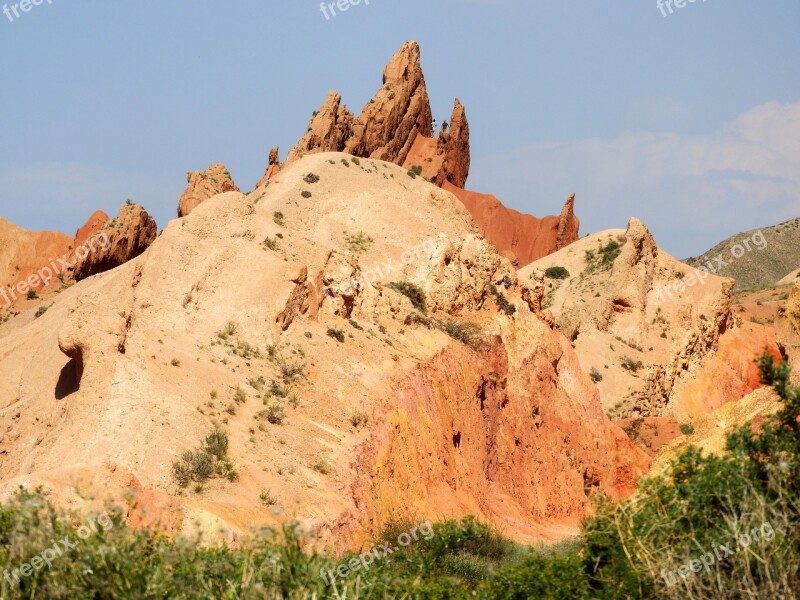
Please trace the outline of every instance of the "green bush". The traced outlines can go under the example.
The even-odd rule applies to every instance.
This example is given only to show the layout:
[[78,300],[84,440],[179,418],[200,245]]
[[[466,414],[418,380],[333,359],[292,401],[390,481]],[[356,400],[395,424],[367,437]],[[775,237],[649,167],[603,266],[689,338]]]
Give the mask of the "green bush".
[[390,282],[386,287],[395,291],[407,297],[411,302],[413,307],[424,314],[427,314],[426,301],[426,297],[424,292],[421,288],[414,284],[406,281],[401,281],[399,282]]
[[212,432],[208,434],[199,449],[185,451],[180,460],[173,463],[173,474],[179,486],[184,488],[192,482],[200,484],[215,476],[225,477],[232,481],[238,477],[232,462],[227,455],[228,449],[228,436],[226,432],[217,426]]
[[683,435],[690,435],[694,433],[695,429],[693,425],[688,423],[684,423],[680,425],[680,430]]
[[333,328],[329,328],[327,331],[327,335],[335,339],[341,343],[344,343],[345,339],[345,335],[342,330]]
[[499,308],[508,315],[510,316],[516,313],[516,307],[510,303],[502,292],[493,284],[488,284],[487,289],[495,298]]
[[546,269],[545,274],[546,278],[557,279],[562,280],[570,277],[570,273],[565,267],[559,266],[553,266]]

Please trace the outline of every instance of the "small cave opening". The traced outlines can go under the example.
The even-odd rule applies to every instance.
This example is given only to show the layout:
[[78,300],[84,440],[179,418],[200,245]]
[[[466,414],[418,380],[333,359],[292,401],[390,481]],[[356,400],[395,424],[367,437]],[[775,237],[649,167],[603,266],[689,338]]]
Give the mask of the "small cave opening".
[[56,400],[62,400],[79,390],[80,384],[80,375],[83,373],[75,359],[70,359],[62,369],[59,376],[55,389],[55,396]]
[[458,432],[452,436],[452,440],[454,448],[460,448],[461,440],[461,432]]

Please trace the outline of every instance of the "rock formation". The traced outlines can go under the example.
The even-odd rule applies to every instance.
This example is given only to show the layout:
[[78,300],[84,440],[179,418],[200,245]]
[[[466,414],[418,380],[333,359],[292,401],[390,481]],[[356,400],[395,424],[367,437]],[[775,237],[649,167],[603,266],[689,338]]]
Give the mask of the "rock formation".
[[777,355],[773,329],[753,323],[743,323],[734,318],[732,310],[732,281],[690,268],[660,250],[648,229],[638,219],[631,219],[628,230],[612,230],[586,237],[522,269],[519,277],[540,277],[550,269],[544,306],[552,312],[559,328],[573,343],[585,370],[596,380],[605,408],[620,418],[672,416],[683,422],[707,413],[732,400],[737,400],[760,386],[753,359],[767,346]]
[[568,198],[563,208],[559,217],[556,240],[556,251],[564,248],[579,239],[579,229],[580,223],[574,213],[575,193]]
[[229,172],[223,164],[213,164],[204,172],[191,172],[187,173],[188,186],[179,199],[178,210],[178,217],[185,217],[202,202],[221,193],[240,190],[233,181]]
[[266,184],[271,179],[277,175],[280,171],[279,148],[275,147],[270,150],[269,157],[269,161],[264,174],[254,188],[258,188]]
[[371,158],[403,164],[418,133],[432,137],[432,119],[429,100],[420,61],[420,50],[417,42],[407,42],[394,56],[384,70],[383,85],[372,100],[365,105],[360,116],[355,118],[349,110],[341,105],[341,95],[331,92],[323,105],[313,116],[306,133],[289,153],[285,162],[285,167],[305,154],[320,152],[346,152],[358,157]]
[[460,189],[448,182],[443,187],[460,199],[475,220],[485,238],[498,248],[515,266],[522,267],[554,252],[577,240],[580,222],[573,212],[574,204],[574,194],[565,204],[560,217],[548,216],[540,219],[506,207],[494,196]]
[[779,309],[775,323],[777,339],[782,352],[787,358],[792,369],[792,380],[795,385],[800,385],[800,281],[793,287],[787,299]]
[[[125,205],[113,222],[104,211],[96,211],[76,232],[73,238],[58,232],[28,232],[0,218],[0,313],[16,306],[14,314],[32,307],[43,305],[52,296],[74,281],[114,268],[141,254],[156,238],[157,230],[155,222],[141,207]],[[31,290],[37,293],[29,299],[27,293]]]
[[[617,499],[629,495],[650,461],[604,414],[598,394],[571,345],[540,309],[545,280],[517,277],[512,265],[481,237],[465,207],[450,194],[393,164],[365,159],[354,165],[346,155],[305,156],[287,167],[259,200],[233,191],[215,196],[183,219],[172,221],[144,254],[99,277],[85,278],[56,297],[45,315],[0,334],[0,488],[0,494],[41,484],[55,500],[77,504],[76,487],[148,512],[153,520],[216,531],[225,526],[235,535],[254,524],[276,525],[294,519],[317,531],[322,544],[358,548],[392,520],[476,515],[518,540],[555,539],[575,530],[598,492]],[[170,465],[204,438],[217,422],[227,430],[238,480],[215,479],[180,492]],[[409,298],[387,284],[408,280],[425,292],[427,315],[418,314]],[[319,175],[311,209],[301,197],[309,171]],[[262,506],[257,496],[262,489],[274,489],[283,512]],[[274,405],[286,414],[280,423],[269,422],[264,410]],[[289,387],[291,402],[270,390]]]
[[421,134],[416,137],[403,166],[409,169],[416,167],[421,167],[422,175],[441,187],[447,182],[458,188],[464,189],[469,174],[470,160],[469,127],[464,108],[457,98],[455,104],[448,131],[443,127],[439,137],[435,139],[427,137]]
[[[382,87],[357,117],[341,104],[341,95],[331,91],[324,104],[313,115],[306,132],[287,157],[285,165],[289,165],[304,155],[322,152],[345,152],[360,158],[373,158],[395,163],[407,169],[420,169],[421,176],[452,192],[466,205],[485,237],[516,265],[520,267],[559,249],[578,239],[579,220],[574,216],[574,196],[565,206],[560,217],[535,218],[504,207],[496,197],[465,190],[470,168],[470,133],[464,105],[456,98],[448,128],[443,127],[438,137],[434,137],[430,104],[421,65],[419,45],[409,41],[395,55],[385,69]],[[265,183],[266,175],[258,184]]]
[[124,204],[113,221],[106,221],[102,227],[88,235],[87,231],[79,231],[76,237],[72,258],[73,266],[70,274],[74,280],[79,281],[93,275],[107,271],[119,266],[140,255],[149,247],[156,238],[158,231],[155,221],[142,207],[134,204]]

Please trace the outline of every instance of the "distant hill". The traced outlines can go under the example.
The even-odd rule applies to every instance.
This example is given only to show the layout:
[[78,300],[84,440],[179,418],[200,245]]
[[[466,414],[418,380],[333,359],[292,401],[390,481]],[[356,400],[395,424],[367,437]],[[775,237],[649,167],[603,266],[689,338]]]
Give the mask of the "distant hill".
[[696,268],[706,264],[712,273],[736,279],[735,291],[744,290],[764,286],[773,286],[791,272],[800,267],[800,218],[796,218],[774,226],[751,230],[734,235],[718,244],[700,256],[686,259],[685,263]]

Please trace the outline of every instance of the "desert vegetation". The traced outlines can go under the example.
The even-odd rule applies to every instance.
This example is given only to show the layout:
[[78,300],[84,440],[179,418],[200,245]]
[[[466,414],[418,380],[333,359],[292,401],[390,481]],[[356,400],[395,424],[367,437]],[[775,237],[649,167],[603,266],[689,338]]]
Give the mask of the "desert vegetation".
[[[112,526],[95,531],[66,557],[11,586],[3,581],[3,597],[156,597],[373,598],[377,597],[452,598],[569,598],[588,599],[641,598],[791,598],[800,592],[800,402],[800,391],[790,385],[788,366],[765,354],[759,361],[762,378],[780,396],[784,407],[757,432],[746,426],[729,434],[726,454],[712,457],[692,448],[682,451],[666,474],[646,479],[632,499],[614,505],[598,497],[596,513],[585,521],[579,539],[539,548],[513,543],[472,518],[434,523],[432,536],[397,550],[365,572],[353,573],[328,587],[320,576],[356,555],[331,556],[308,551],[303,530],[291,523],[279,530],[262,529],[237,546],[210,546],[195,540],[178,540],[147,529],[131,529],[124,523],[124,509],[109,511]],[[88,521],[88,517],[58,510],[39,492],[20,491],[0,506],[0,560],[12,569],[40,553],[49,540],[74,534],[74,523]],[[176,468],[176,477],[185,484],[235,472],[227,460],[227,436],[217,427],[198,450],[187,453]],[[376,537],[376,543],[395,540],[411,523],[392,523]],[[271,490],[262,490],[257,503],[268,507],[278,503]],[[321,475],[331,474],[331,466],[321,458],[309,467]]]

